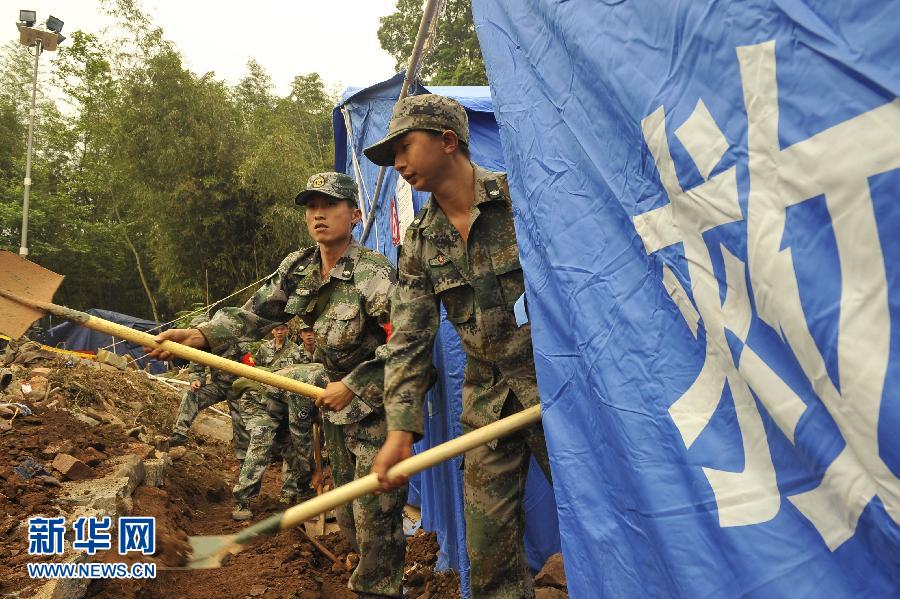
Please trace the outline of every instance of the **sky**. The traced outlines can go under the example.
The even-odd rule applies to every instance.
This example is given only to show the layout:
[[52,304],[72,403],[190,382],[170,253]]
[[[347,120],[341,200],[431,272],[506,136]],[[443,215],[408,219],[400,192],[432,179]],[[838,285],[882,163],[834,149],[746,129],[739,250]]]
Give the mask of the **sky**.
[[[377,37],[379,18],[394,11],[395,0],[255,0],[251,2],[231,0],[140,0],[140,4],[180,51],[188,68],[200,75],[213,70],[218,78],[235,84],[244,73],[247,60],[253,57],[271,75],[277,94],[286,95],[294,75],[318,72],[328,88],[339,92],[349,86],[359,87],[385,80],[394,74],[394,61],[379,45]],[[102,13],[99,0],[0,0],[0,44],[19,38],[15,25],[19,9],[35,10],[40,24],[51,14],[65,21],[62,32],[65,36],[76,30],[97,34],[114,22]]]

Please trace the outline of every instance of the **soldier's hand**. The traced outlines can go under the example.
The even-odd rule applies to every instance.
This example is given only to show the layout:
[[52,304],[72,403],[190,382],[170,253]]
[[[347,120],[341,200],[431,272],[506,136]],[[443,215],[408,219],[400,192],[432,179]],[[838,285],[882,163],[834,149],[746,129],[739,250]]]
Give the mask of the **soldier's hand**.
[[[168,340],[199,349],[205,349],[208,345],[206,338],[198,329],[170,329],[159,334],[153,339],[158,343]],[[143,347],[144,351],[148,352],[148,356],[153,359],[162,360],[167,360],[173,357],[172,353],[159,348],[154,349],[147,347]]]
[[202,385],[201,381],[199,380],[196,380],[192,381],[190,386],[191,386],[192,391],[196,391],[199,390]]
[[336,381],[328,384],[325,388],[321,396],[315,402],[317,407],[333,411],[338,411],[344,408],[351,401],[354,396],[353,392],[341,381]]
[[388,480],[388,470],[397,463],[412,456],[413,433],[405,431],[389,431],[385,442],[374,459],[372,470],[377,475],[382,491],[388,491],[405,485],[408,481],[408,476],[398,475]]

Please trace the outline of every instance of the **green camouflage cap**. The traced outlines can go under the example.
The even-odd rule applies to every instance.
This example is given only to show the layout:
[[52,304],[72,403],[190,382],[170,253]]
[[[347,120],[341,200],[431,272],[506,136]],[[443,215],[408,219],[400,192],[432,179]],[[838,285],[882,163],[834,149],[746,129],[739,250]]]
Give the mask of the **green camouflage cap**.
[[315,194],[322,194],[339,199],[350,200],[354,205],[358,206],[357,194],[359,189],[353,178],[343,173],[333,172],[324,172],[312,175],[308,180],[306,188],[296,196],[295,201],[298,205],[303,205]]
[[364,150],[365,155],[374,163],[381,166],[392,166],[394,162],[392,143],[397,137],[414,130],[429,130],[439,132],[454,130],[460,142],[469,145],[469,130],[466,112],[459,102],[448,97],[432,94],[408,96],[394,105],[386,137]]

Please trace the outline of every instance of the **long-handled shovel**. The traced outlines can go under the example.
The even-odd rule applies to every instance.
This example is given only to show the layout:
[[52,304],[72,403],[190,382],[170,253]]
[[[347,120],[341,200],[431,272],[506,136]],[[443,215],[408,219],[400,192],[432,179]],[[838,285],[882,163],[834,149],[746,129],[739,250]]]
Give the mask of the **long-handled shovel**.
[[[317,399],[322,392],[320,388],[222,358],[213,354],[168,341],[157,343],[151,335],[74,310],[50,302],[63,277],[6,251],[0,251],[0,299],[0,331],[14,338],[21,336],[31,324],[46,312],[89,328],[149,347],[161,348],[185,359],[293,392]],[[190,537],[192,556],[186,567],[190,569],[219,567],[224,556],[237,553],[253,540],[295,526],[378,489],[379,485],[376,474],[370,474],[275,515],[232,535]],[[531,425],[540,420],[540,405],[527,409],[432,448],[396,464],[388,473],[389,477],[400,475],[409,476],[477,447]]]
[[[192,549],[192,555],[186,567],[190,569],[211,568],[218,567],[225,556],[238,553],[254,539],[274,534],[293,527],[357,498],[373,492],[379,488],[377,476],[372,473],[270,517],[235,534],[220,536],[194,536],[189,538]],[[540,406],[533,406],[511,416],[502,419],[425,451],[400,462],[389,470],[388,475],[392,478],[400,474],[409,476],[491,441],[532,425],[540,420]]]
[[[324,480],[323,482],[324,474],[321,437],[322,431],[317,415],[311,425],[311,432],[313,451],[315,474],[315,487],[316,495],[319,496],[323,494]],[[326,526],[326,516],[321,516],[317,522],[317,534],[324,535]]]
[[0,299],[0,331],[15,339],[21,336],[33,322],[47,313],[97,331],[144,346],[163,349],[181,358],[315,399],[322,394],[321,388],[233,361],[207,352],[169,341],[157,343],[152,335],[49,302],[64,277],[7,251],[0,251]]

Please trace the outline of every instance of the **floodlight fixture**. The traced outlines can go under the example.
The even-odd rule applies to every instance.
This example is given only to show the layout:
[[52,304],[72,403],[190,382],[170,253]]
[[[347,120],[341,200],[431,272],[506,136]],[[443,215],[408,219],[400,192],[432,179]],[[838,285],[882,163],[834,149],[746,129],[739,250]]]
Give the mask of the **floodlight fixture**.
[[36,21],[36,11],[26,10],[19,10],[19,21],[25,25],[29,27],[33,26]]
[[61,44],[66,38],[67,40],[66,36],[62,35],[61,33],[57,33],[57,45]]
[[51,15],[47,20],[46,25],[49,30],[56,33],[60,33],[63,27],[64,23],[62,20]]

